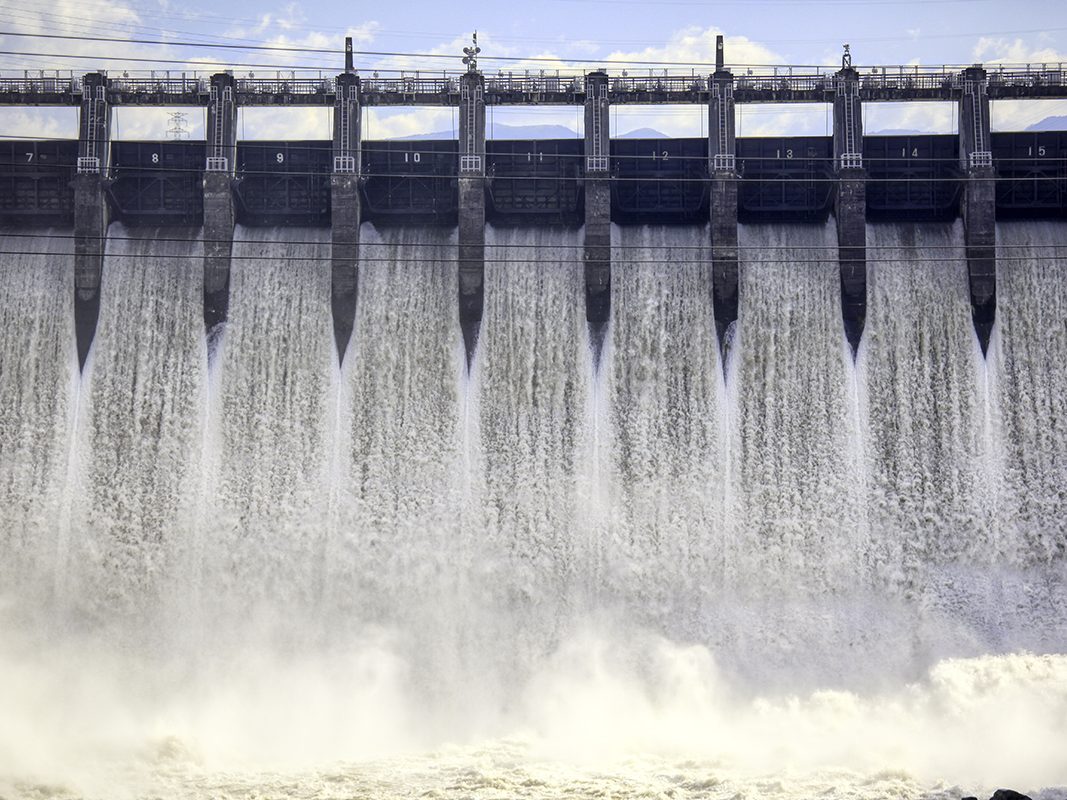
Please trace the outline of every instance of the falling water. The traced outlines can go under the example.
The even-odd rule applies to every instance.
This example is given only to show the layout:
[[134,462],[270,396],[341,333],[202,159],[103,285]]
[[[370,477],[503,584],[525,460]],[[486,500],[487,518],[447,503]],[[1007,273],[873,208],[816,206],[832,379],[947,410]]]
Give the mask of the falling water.
[[77,368],[73,347],[73,300],[69,287],[73,277],[73,241],[68,231],[46,230],[35,236],[24,231],[14,235],[0,234],[0,446],[0,574],[4,585],[16,587],[21,595],[34,598],[26,607],[45,601],[56,580],[58,529],[70,450],[69,436],[76,400],[72,378]]
[[692,632],[697,621],[688,618],[704,614],[698,600],[701,590],[723,582],[726,435],[723,426],[723,377],[711,305],[709,240],[706,227],[679,228],[616,228],[613,258],[612,332],[604,360],[609,410],[610,452],[614,491],[606,508],[610,522],[602,530],[604,558],[611,567],[603,576],[604,584],[629,597],[628,612],[641,620]]
[[735,532],[728,540],[728,564],[732,575],[747,583],[769,577],[774,583],[761,587],[777,592],[798,586],[819,592],[858,569],[859,549],[856,534],[863,521],[863,499],[854,500],[858,470],[851,371],[841,321],[835,239],[831,226],[744,226],[740,229],[741,273],[736,363],[732,365],[729,517]]
[[936,226],[900,225],[869,227],[869,310],[862,359],[866,380],[865,386],[871,526],[875,536],[870,557],[885,581],[920,593],[930,570],[964,559],[987,563],[991,560],[990,500],[984,449],[986,439],[981,382],[985,372],[977,339],[970,325],[971,310],[961,224]]
[[324,566],[330,492],[331,445],[336,417],[336,358],[330,312],[330,268],[328,234],[321,230],[294,228],[264,230],[239,226],[234,232],[229,319],[211,379],[206,458],[209,481],[204,500],[208,507],[202,537],[202,560],[209,603],[249,623],[245,616],[258,607],[268,616],[260,622],[272,626],[281,610],[300,620],[318,599]]
[[200,460],[205,382],[202,325],[202,249],[193,232],[185,229],[134,229],[116,225],[110,232],[103,273],[99,322],[81,388],[83,404],[75,434],[76,464],[66,589],[71,604],[101,617],[104,623],[117,614],[142,612],[169,591],[182,591],[175,583],[187,578],[188,549],[195,536],[195,505],[200,487]]
[[349,433],[339,467],[341,519],[334,544],[336,565],[349,571],[332,577],[333,591],[349,594],[353,613],[365,618],[394,621],[414,602],[413,594],[430,592],[429,604],[442,600],[432,594],[442,576],[455,574],[454,558],[461,559],[465,483],[460,415],[462,355],[455,306],[458,297],[452,232],[410,228],[376,230],[364,225],[356,326],[344,370]]
[[993,599],[1001,613],[992,617],[993,627],[1000,623],[1007,632],[1000,646],[1059,651],[1067,635],[1067,538],[1064,533],[1067,522],[1067,252],[1062,225],[1053,222],[998,224],[998,321],[989,359],[995,374],[992,401],[993,450],[997,461],[996,531],[1003,578]]
[[868,325],[855,363],[842,332],[834,226],[742,226],[740,316],[724,363],[715,335],[705,227],[614,229],[612,317],[597,370],[585,317],[580,231],[488,228],[484,322],[468,376],[457,318],[454,231],[363,226],[356,325],[344,364],[338,364],[330,316],[330,243],[322,229],[236,229],[229,320],[209,360],[200,309],[202,249],[195,232],[110,227],[97,337],[84,374],[78,375],[73,338],[69,233],[0,239],[0,764],[0,795],[70,797],[307,794],[358,796],[582,795],[946,797],[1008,781],[1035,788],[1067,784],[1062,758],[1067,689],[1067,589],[1063,527],[1067,478],[1067,305],[1062,224],[1001,224],[998,323],[985,361],[971,327],[960,226],[870,226]]
[[494,543],[512,556],[512,564],[539,586],[527,585],[523,591],[535,597],[544,588],[565,589],[572,564],[569,532],[579,515],[579,475],[590,388],[591,358],[584,312],[584,286],[576,233],[552,230],[520,231],[491,228],[486,266],[485,311],[475,376],[484,488],[485,526]]

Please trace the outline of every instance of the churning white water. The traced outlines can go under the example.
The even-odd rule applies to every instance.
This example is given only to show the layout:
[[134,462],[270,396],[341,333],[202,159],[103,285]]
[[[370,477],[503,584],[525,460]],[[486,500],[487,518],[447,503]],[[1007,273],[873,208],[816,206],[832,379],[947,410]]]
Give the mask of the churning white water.
[[209,361],[200,311],[202,250],[196,231],[110,227],[97,337],[85,373],[78,375],[73,338],[69,230],[0,238],[0,797],[756,797],[955,798],[1009,784],[1050,800],[1065,794],[1067,723],[1067,286],[1062,223],[1001,224],[998,321],[987,360],[982,358],[971,324],[959,225],[871,225],[867,328],[855,363],[843,337],[833,225],[741,227],[741,313],[724,361],[714,330],[706,227],[614,229],[612,314],[597,367],[585,318],[580,231],[488,229],[484,321],[469,374],[456,313],[456,236],[451,230],[363,226],[356,324],[343,364],[338,364],[330,315],[330,236],[320,229],[236,229],[229,320]]

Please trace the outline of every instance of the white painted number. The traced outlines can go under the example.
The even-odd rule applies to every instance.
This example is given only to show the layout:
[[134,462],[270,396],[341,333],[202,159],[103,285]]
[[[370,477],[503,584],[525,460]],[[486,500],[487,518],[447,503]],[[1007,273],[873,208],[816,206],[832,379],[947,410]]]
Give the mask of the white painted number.
[[34,154],[31,152],[27,153],[26,152],[27,158],[27,163],[32,162]]
[[158,153],[152,153],[151,158],[152,163],[154,164],[158,164],[159,162],[159,157]]
[[413,154],[413,159],[414,163],[419,163],[421,160],[421,154],[417,152]]
[[284,154],[282,153],[277,153],[276,155],[276,159],[277,163],[283,163],[284,161]]
[[1038,156],[1043,158],[1046,154],[1046,148],[1043,146],[1039,146],[1038,151]]

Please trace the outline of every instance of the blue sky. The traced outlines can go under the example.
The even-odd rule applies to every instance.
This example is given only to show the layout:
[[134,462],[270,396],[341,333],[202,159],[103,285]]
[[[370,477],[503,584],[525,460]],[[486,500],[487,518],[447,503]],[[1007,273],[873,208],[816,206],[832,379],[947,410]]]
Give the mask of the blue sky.
[[[408,69],[460,69],[459,50],[477,28],[485,70],[558,69],[571,72],[617,60],[712,62],[716,33],[727,36],[727,60],[731,65],[839,64],[842,43],[850,43],[856,65],[911,65],[1067,62],[1067,4],[1042,0],[1009,3],[998,0],[735,0],[711,3],[694,0],[538,0],[531,2],[270,3],[145,0],[1,0],[0,30],[119,38],[337,48],[338,56],[208,49],[203,47],[0,37],[0,49],[53,55],[0,55],[0,73],[43,68],[72,69],[79,73],[105,67],[111,74],[153,68],[182,71],[183,65],[100,59],[193,59],[209,72],[228,62],[338,70],[344,35],[353,35],[359,50],[456,56],[445,60],[405,56],[357,56],[361,71]],[[825,132],[827,116],[823,107],[749,107],[740,112],[740,135]],[[247,138],[326,138],[328,129],[327,112],[247,111],[242,116],[242,133]],[[953,130],[953,109],[947,105],[868,106],[867,129],[900,128],[946,132]],[[614,134],[648,125],[671,135],[701,135],[704,110],[677,106],[669,109],[619,109],[613,116]],[[367,136],[377,138],[452,129],[452,112],[446,109],[407,109],[367,115]],[[72,113],[4,109],[0,111],[0,133],[7,135],[72,135]],[[994,128],[1018,129],[1044,117],[1067,113],[1067,102],[995,103]],[[169,120],[165,112],[123,110],[117,117],[117,134],[123,138],[162,138]],[[494,121],[507,124],[553,123],[577,127],[573,109],[495,109]],[[553,58],[548,62],[499,62],[493,56]],[[202,111],[190,111],[188,125],[195,136],[202,128]],[[237,72],[271,73],[269,68],[237,66]],[[677,70],[706,72],[709,68],[681,66]]]

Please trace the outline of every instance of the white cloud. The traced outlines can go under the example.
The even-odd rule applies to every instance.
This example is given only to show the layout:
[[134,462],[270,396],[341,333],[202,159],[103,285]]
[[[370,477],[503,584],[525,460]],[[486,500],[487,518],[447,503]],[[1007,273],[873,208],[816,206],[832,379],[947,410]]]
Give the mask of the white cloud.
[[972,50],[974,61],[988,65],[1005,64],[1030,64],[1036,67],[1041,64],[1054,64],[1067,61],[1067,54],[1047,46],[1034,46],[1019,38],[1010,39],[1005,37],[985,36],[979,39]]
[[[776,65],[784,63],[784,58],[769,48],[744,36],[728,36],[715,27],[701,28],[697,26],[690,26],[674,33],[669,40],[662,45],[652,45],[636,51],[614,51],[606,57],[606,61],[647,61],[694,62],[706,65],[714,65],[716,53],[716,37],[724,34],[724,53],[727,66]],[[699,73],[711,71],[708,66],[693,67]]]
[[239,109],[238,128],[238,140],[322,140],[331,138],[331,109],[321,108],[252,108]]
[[453,130],[456,126],[452,108],[416,108],[400,110],[367,108],[365,112],[363,134],[365,139],[372,139],[376,140],[398,138],[420,134]]
[[[1043,64],[1051,68],[1061,64],[1067,64],[1067,54],[1045,44],[1035,45],[1021,38],[987,36],[979,38],[972,51],[975,61],[983,64],[988,68],[1012,64],[1030,65],[1034,69],[1040,69]],[[995,101],[991,105],[991,126],[993,130],[1014,131],[1021,130],[1049,116],[1067,115],[1067,101],[1040,100]],[[1038,35],[1037,39],[1046,40],[1048,35]]]

